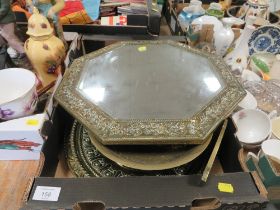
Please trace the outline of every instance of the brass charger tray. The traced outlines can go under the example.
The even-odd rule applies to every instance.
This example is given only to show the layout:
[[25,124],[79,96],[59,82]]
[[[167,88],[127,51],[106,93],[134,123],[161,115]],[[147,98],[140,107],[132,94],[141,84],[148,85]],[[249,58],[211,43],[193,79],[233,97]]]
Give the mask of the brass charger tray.
[[211,147],[212,142],[206,150],[198,157],[189,163],[179,167],[175,167],[167,170],[153,171],[133,170],[119,165],[109,159],[105,157],[95,148],[91,142],[91,139],[86,129],[79,123],[76,120],[71,131],[70,137],[65,143],[65,152],[68,165],[71,171],[78,177],[110,177],[131,176],[138,175],[136,176],[147,175],[159,176],[170,175],[177,175],[192,174],[200,172],[203,168],[207,161],[211,152],[212,146]]
[[89,132],[89,136],[92,143],[95,147],[102,155],[121,166],[133,169],[144,170],[148,171],[163,170],[174,168],[188,163],[196,158],[208,147],[213,135],[211,134],[204,143],[200,145],[190,146],[173,145],[159,146],[140,146],[142,145],[134,146],[128,146],[124,145],[116,146],[107,146],[98,141],[94,135]]
[[202,144],[217,126],[223,120],[230,114],[246,94],[241,85],[231,73],[228,67],[222,59],[213,54],[209,54],[189,47],[183,44],[171,41],[130,41],[128,42],[120,42],[91,53],[75,60],[71,66],[66,72],[62,81],[55,94],[55,99],[71,114],[85,126],[105,145],[129,144]]

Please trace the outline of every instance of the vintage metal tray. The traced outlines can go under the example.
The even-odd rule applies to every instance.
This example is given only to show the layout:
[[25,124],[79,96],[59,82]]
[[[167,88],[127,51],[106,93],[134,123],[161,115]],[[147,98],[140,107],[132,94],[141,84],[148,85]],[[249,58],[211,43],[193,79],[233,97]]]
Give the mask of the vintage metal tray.
[[90,139],[95,148],[105,157],[109,159],[119,165],[125,167],[133,169],[150,171],[171,169],[177,167],[184,165],[190,162],[199,156],[208,147],[210,143],[212,138],[212,133],[203,144],[193,146],[185,145],[155,145],[145,146],[138,145],[137,147],[128,145],[104,145],[99,141],[98,141],[94,135],[89,132]]
[[133,41],[114,44],[84,56],[76,60],[66,72],[63,80],[55,94],[56,100],[70,113],[93,133],[104,144],[202,144],[219,123],[229,115],[246,93],[239,83],[231,73],[228,67],[221,58],[191,48],[183,44],[171,41]]
[[[173,175],[177,175],[196,174],[202,171],[211,153],[213,146],[214,141],[210,143],[206,150],[196,158],[190,162],[181,166],[169,169],[163,170],[134,170],[120,165],[112,161],[104,156],[95,148],[91,142],[90,136],[86,129],[81,124],[76,121],[73,126],[71,132],[70,137],[65,143],[65,152],[68,165],[72,172],[78,177],[108,177],[131,176],[138,176],[147,175],[156,176]],[[157,167],[155,164],[155,169]],[[187,150],[186,153],[187,156]]]

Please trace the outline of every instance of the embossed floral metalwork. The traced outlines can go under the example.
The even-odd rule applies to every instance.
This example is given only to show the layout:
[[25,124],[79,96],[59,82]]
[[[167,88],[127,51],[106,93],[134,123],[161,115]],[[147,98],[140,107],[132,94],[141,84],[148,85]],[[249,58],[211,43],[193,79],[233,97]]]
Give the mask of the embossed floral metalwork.
[[[175,175],[183,175],[196,173],[200,171],[206,163],[209,156],[209,152],[205,152],[201,156],[189,163],[181,166],[170,169],[164,170],[152,171],[134,170],[123,167],[105,157],[92,145],[90,137],[86,129],[79,123],[75,121],[73,126],[71,132],[69,140],[65,142],[65,150],[67,162],[69,167],[74,174],[78,177],[114,177],[133,176],[150,175],[154,176]],[[211,150],[212,146],[208,149]]]
[[[231,114],[233,110],[246,94],[243,88],[231,73],[228,67],[221,58],[219,58],[213,54],[209,54],[189,47],[183,44],[171,41],[135,41],[131,42],[122,42],[108,46],[102,49],[84,56],[74,61],[72,65],[65,73],[64,78],[55,95],[55,99],[70,113],[84,125],[94,133],[103,144],[182,144],[199,144],[203,143],[205,139],[216,127],[221,121]],[[84,97],[81,94],[76,88],[85,64],[91,60],[103,54],[111,51],[118,47],[125,45],[147,45],[149,44],[167,44],[174,47],[174,46],[207,59],[215,69],[216,73],[219,75],[225,86],[215,97],[198,112],[191,117],[186,119],[167,120],[161,119],[146,119],[142,120],[136,119],[124,120],[114,119]]]

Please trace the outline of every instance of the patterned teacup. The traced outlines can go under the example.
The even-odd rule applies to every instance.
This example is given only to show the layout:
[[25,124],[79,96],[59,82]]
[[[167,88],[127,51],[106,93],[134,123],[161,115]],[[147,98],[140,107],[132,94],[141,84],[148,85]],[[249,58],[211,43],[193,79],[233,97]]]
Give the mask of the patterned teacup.
[[29,115],[33,113],[36,107],[37,100],[36,83],[36,78],[35,74],[28,70],[19,68],[11,68],[5,69],[0,71],[0,119],[4,120],[8,120],[17,118]]

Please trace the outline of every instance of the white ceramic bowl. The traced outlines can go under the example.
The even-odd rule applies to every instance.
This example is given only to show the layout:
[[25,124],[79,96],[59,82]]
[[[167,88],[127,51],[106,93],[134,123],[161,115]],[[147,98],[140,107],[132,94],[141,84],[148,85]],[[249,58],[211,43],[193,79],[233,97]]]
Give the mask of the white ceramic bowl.
[[245,97],[238,105],[240,108],[245,109],[256,109],[257,107],[257,101],[255,97],[248,91],[246,89],[246,93],[247,93]]
[[241,143],[248,144],[258,144],[270,137],[271,133],[271,122],[270,118],[267,114],[262,111],[255,109],[243,109],[233,115],[232,118],[237,128],[237,132],[236,135],[238,139]]
[[36,83],[36,78],[35,74],[28,70],[19,68],[11,68],[5,69],[0,71],[0,119],[8,120],[25,116],[29,115],[33,113],[36,107],[37,100]]
[[250,81],[254,82],[254,81],[258,82],[262,80],[261,79],[257,74],[250,70],[244,69],[242,72],[242,73],[241,77],[242,81]]
[[264,141],[261,146],[262,152],[266,155],[268,155],[277,159],[278,160],[280,160],[280,140],[276,139],[270,139],[265,141]]

